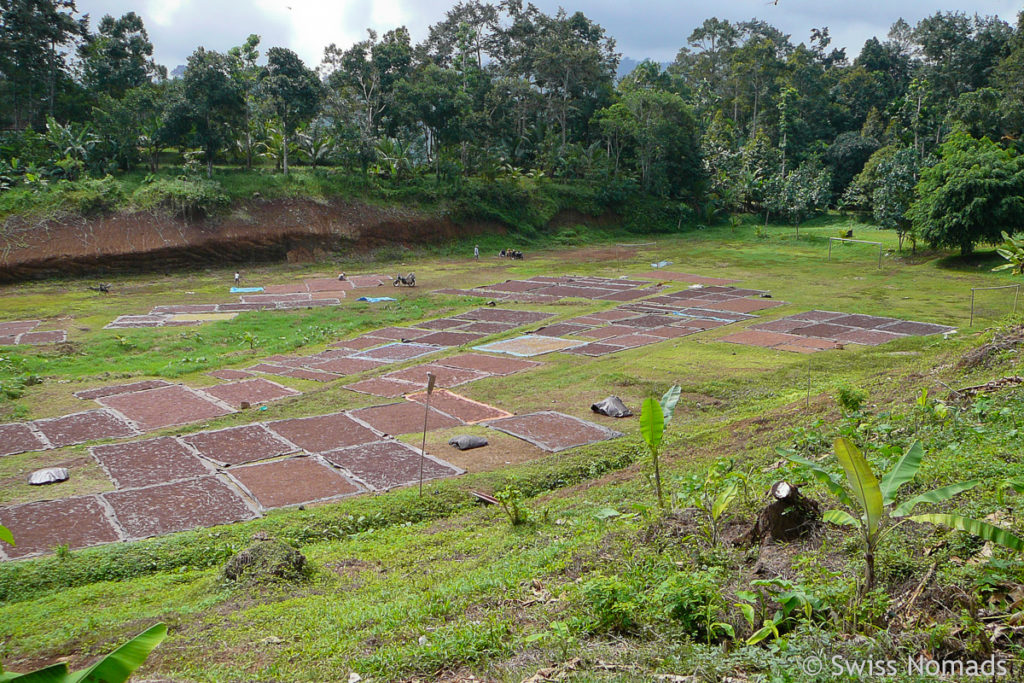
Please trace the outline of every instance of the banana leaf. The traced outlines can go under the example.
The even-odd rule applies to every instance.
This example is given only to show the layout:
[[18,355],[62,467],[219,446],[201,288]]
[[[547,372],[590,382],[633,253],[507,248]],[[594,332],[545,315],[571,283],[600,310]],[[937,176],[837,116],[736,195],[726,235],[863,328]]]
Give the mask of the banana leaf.
[[1024,477],[1017,477],[1006,480],[1004,483],[1006,487],[1012,488],[1016,493],[1020,494],[1024,494]]
[[660,406],[662,410],[664,421],[666,424],[671,421],[675,409],[681,394],[681,389],[679,385],[673,385],[662,397],[660,401]]
[[68,679],[68,672],[66,663],[61,662],[29,673],[20,673],[6,672],[0,673],[0,683],[6,683],[9,681],[15,681],[18,683],[66,683]]
[[712,507],[712,518],[718,520],[735,498],[739,492],[738,485],[734,482],[729,482],[718,495],[715,500]]
[[840,438],[835,441],[834,447],[837,458],[846,473],[847,481],[853,494],[866,518],[868,534],[872,536],[876,533],[884,511],[883,499],[879,484],[866,459],[852,441],[846,438]]
[[920,467],[924,454],[920,441],[915,441],[906,451],[900,459],[884,477],[880,485],[883,497],[883,503],[887,505],[892,504],[900,487],[913,479]]
[[919,495],[902,503],[893,510],[892,516],[896,518],[902,517],[912,513],[915,507],[922,503],[938,503],[943,502],[962,492],[973,488],[979,484],[981,480],[970,480],[932,490]]
[[932,513],[917,515],[907,518],[912,521],[942,525],[958,530],[968,532],[986,540],[1018,552],[1024,551],[1024,541],[1011,532],[983,521],[965,517],[960,515]]
[[664,417],[660,403],[656,400],[652,398],[647,398],[642,404],[640,420],[641,435],[652,451],[656,451],[660,445],[663,436],[665,423]]
[[792,451],[781,449],[777,449],[778,453],[792,462],[809,468],[812,475],[816,480],[827,488],[831,494],[850,507],[854,507],[853,502],[844,488],[819,464],[803,457]]
[[850,526],[858,526],[861,522],[847,512],[842,510],[828,510],[823,515],[823,519],[828,522],[839,525]]
[[159,622],[115,650],[89,668],[72,674],[67,679],[67,683],[121,683],[129,678],[134,671],[144,663],[150,652],[162,642],[167,634],[167,626]]

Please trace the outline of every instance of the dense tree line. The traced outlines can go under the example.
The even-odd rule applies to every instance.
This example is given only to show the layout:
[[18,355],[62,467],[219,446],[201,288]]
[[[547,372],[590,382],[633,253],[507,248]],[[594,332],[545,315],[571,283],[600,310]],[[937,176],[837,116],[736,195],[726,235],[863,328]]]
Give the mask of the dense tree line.
[[[346,47],[329,45],[319,65],[307,65],[286,47],[263,50],[258,35],[224,53],[198,47],[177,79],[152,61],[153,48],[139,15],[105,16],[93,27],[70,0],[0,0],[0,152],[0,187],[124,171],[144,165],[154,172],[174,149],[187,166],[213,176],[215,164],[269,165],[286,174],[295,163],[344,169],[390,182],[423,175],[450,183],[471,175],[491,181],[528,176],[609,184],[687,202],[708,223],[724,212],[746,211],[798,221],[829,206],[869,212],[880,226],[963,250],[1024,226],[1024,211],[1013,198],[1024,193],[1018,142],[1024,126],[1024,23],[941,11],[912,26],[899,19],[884,38],[870,38],[855,59],[832,47],[828,28],[813,28],[801,43],[760,19],[737,23],[711,18],[694,30],[667,69],[647,60],[621,79],[615,78],[620,56],[609,32],[579,12],[549,15],[520,0],[458,2],[418,45],[402,27]],[[966,191],[988,193],[989,211],[955,204]],[[960,171],[979,164],[988,170],[972,181]]]

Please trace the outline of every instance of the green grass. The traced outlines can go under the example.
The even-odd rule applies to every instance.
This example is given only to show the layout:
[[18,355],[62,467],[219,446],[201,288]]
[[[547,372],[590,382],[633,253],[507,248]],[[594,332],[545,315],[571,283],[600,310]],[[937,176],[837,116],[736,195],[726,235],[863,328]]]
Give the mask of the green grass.
[[[709,644],[672,615],[681,585],[712,583],[722,599],[710,609],[744,636],[751,632],[734,606],[737,590],[749,590],[758,550],[706,546],[686,515],[659,516],[635,420],[614,422],[626,438],[429,485],[422,500],[413,488],[301,510],[281,510],[252,522],[0,566],[0,636],[5,664],[16,669],[68,655],[77,664],[159,619],[170,623],[170,636],[151,658],[142,675],[180,680],[345,680],[352,671],[381,680],[437,677],[452,671],[516,682],[579,655],[586,664],[571,680],[642,680],[654,674],[751,675],[789,681],[796,657],[823,648],[874,658],[920,652],[984,653],[984,628],[966,610],[941,613],[955,625],[944,631],[926,611],[920,624],[879,637],[890,602],[885,594],[858,601],[854,579],[861,572],[855,540],[832,528],[819,541],[766,552],[765,564],[820,597],[823,605],[810,624],[795,625],[782,647]],[[613,229],[587,236],[587,245],[569,249],[575,230],[535,238],[524,262],[470,258],[473,241],[429,246],[388,262],[339,256],[327,265],[258,267],[245,272],[249,283],[283,282],[340,268],[349,272],[416,270],[420,288],[395,291],[400,301],[378,309],[346,302],[339,308],[249,315],[192,329],[104,331],[101,326],[120,313],[141,313],[158,303],[223,300],[231,278],[226,270],[123,278],[112,297],[95,296],[74,280],[22,284],[0,291],[6,318],[42,317],[49,327],[69,327],[74,351],[4,348],[0,379],[34,372],[45,381],[2,405],[24,418],[66,413],[71,391],[124,377],[166,376],[201,385],[209,368],[242,366],[270,353],[319,351],[329,341],[376,327],[468,310],[476,302],[428,294],[437,287],[462,287],[540,274],[571,273],[617,276],[646,271],[655,260],[672,260],[672,270],[736,278],[744,285],[768,290],[787,305],[761,312],[766,320],[813,308],[892,316],[964,326],[969,315],[969,288],[1013,281],[987,264],[956,264],[942,254],[886,255],[879,270],[870,247],[843,246],[826,262],[827,238],[848,230],[895,250],[895,236],[834,215],[800,226],[769,226],[763,239],[754,235],[754,223],[695,230],[683,236],[635,237]],[[663,449],[669,493],[722,457],[751,476],[751,490],[731,510],[736,528],[753,520],[768,484],[784,476],[805,484],[798,471],[776,469],[776,446],[790,445],[823,457],[835,435],[853,434],[879,470],[911,439],[922,438],[929,453],[914,492],[977,476],[985,482],[949,508],[982,517],[1009,506],[1001,522],[1021,531],[1016,496],[997,501],[998,481],[1024,473],[1019,434],[1024,424],[1024,391],[1016,390],[960,406],[953,421],[924,421],[912,407],[922,386],[934,395],[1018,371],[1016,354],[1003,354],[992,367],[956,368],[964,353],[991,338],[990,319],[949,338],[923,338],[807,356],[717,342],[744,323],[594,360],[556,353],[531,372],[464,385],[458,392],[519,413],[550,408],[593,420],[588,405],[614,392],[632,406],[678,381],[685,392]],[[968,562],[980,548],[971,538],[928,527],[902,528],[879,556],[879,579],[894,597],[914,588],[934,564],[938,594],[987,597],[985,582],[1019,583],[1024,576],[1022,561],[995,549],[997,564]],[[219,567],[260,531],[298,546],[314,568],[308,582],[243,590],[223,582]],[[273,418],[320,413],[380,402],[342,389],[296,383],[307,393],[269,407]],[[513,529],[498,509],[477,506],[468,490],[495,491],[511,483],[524,492],[531,522]],[[79,457],[82,449],[0,459],[0,502],[25,500],[15,476],[54,457]],[[842,385],[863,387],[869,394],[865,416],[840,417],[833,397]],[[563,319],[612,304],[565,303],[522,308],[548,311]],[[189,430],[251,421],[240,413]],[[505,236],[479,240],[485,255],[504,245]],[[803,491],[831,507],[826,493],[808,480]],[[247,330],[262,339],[254,354],[240,340]],[[609,632],[611,610],[631,625]],[[651,247],[614,246],[653,240]],[[99,484],[87,477],[81,492]]]

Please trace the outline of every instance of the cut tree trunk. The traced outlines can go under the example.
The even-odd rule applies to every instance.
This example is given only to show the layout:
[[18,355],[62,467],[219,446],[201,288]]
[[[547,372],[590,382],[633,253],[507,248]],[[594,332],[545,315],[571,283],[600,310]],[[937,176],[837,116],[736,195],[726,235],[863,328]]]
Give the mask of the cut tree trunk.
[[751,545],[755,543],[761,544],[768,540],[781,541],[793,541],[808,534],[818,526],[821,520],[821,512],[817,502],[802,495],[797,487],[785,481],[779,481],[772,485],[769,494],[772,500],[761,512],[752,527],[735,541],[735,545]]

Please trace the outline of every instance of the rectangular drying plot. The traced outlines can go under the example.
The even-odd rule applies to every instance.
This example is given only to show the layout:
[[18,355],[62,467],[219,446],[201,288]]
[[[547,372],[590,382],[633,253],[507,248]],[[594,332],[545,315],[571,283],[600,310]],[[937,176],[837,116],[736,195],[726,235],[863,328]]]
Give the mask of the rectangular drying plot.
[[253,424],[218,430],[201,432],[181,437],[184,442],[192,446],[201,455],[211,461],[224,466],[243,464],[275,457],[295,452],[297,448],[259,424]]
[[370,487],[376,490],[386,490],[399,486],[415,484],[419,481],[421,462],[424,480],[460,475],[462,470],[429,455],[422,456],[418,450],[401,442],[389,440],[371,443],[324,453],[323,458],[346,470]]
[[519,357],[529,357],[559,351],[564,351],[588,343],[581,340],[568,340],[560,338],[540,335],[524,335],[516,338],[494,342],[482,346],[474,347],[475,350],[496,353],[502,353]]
[[363,490],[316,457],[303,456],[233,468],[228,472],[265,510],[335,499],[359,493]]
[[178,384],[135,393],[105,397],[97,400],[103,405],[116,410],[130,419],[143,430],[148,431],[170,426],[200,421],[231,414],[232,410],[189,388]]
[[245,502],[235,489],[229,486],[216,475],[201,478],[135,489],[107,493],[102,496],[111,506],[118,521],[130,539],[154,536],[197,528],[231,523],[256,518],[256,514]]
[[587,445],[622,436],[621,433],[600,425],[554,411],[543,411],[536,413],[511,417],[489,422],[488,426],[526,441],[550,452],[556,452],[579,446]]

